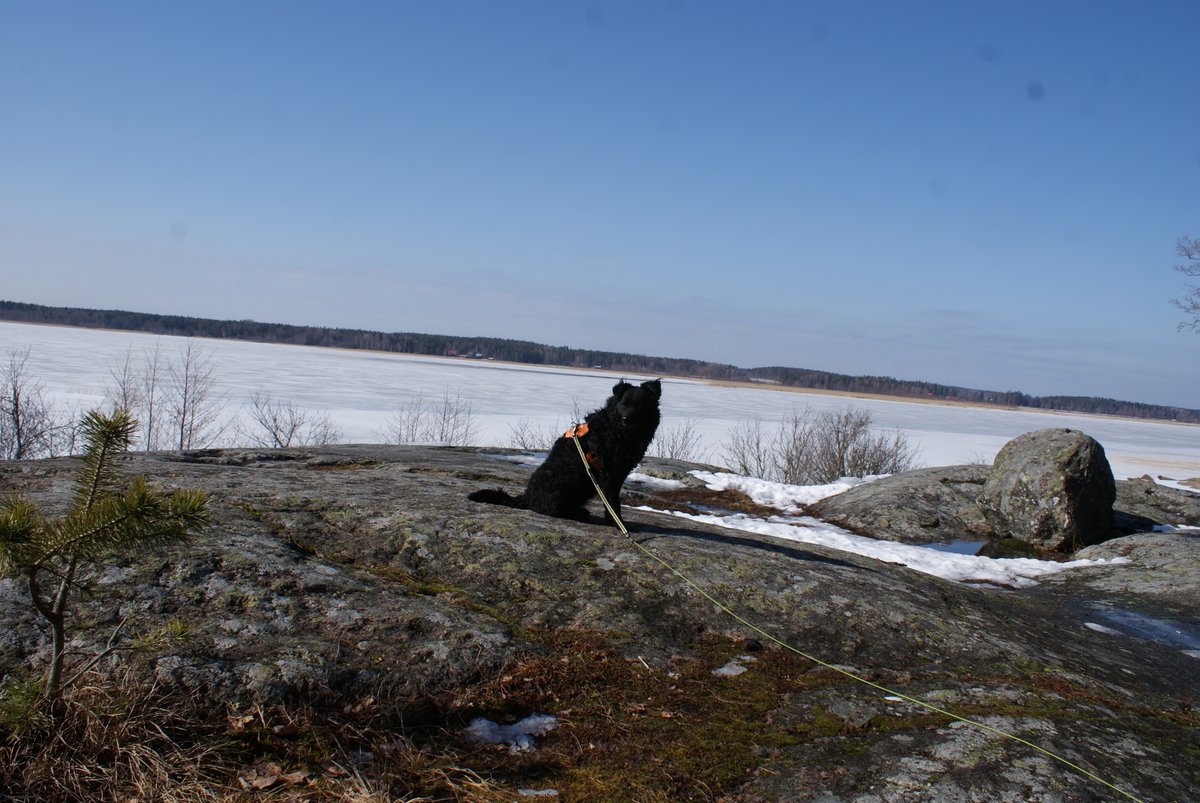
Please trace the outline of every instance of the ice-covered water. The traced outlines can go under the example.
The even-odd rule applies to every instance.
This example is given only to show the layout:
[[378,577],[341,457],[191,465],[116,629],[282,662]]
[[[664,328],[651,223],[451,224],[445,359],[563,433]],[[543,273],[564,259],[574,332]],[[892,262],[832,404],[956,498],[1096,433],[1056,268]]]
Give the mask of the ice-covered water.
[[[244,415],[251,393],[264,392],[299,408],[327,412],[348,442],[379,441],[389,416],[419,396],[436,399],[448,392],[470,405],[478,445],[510,446],[514,427],[522,422],[536,430],[560,431],[578,415],[599,407],[620,375],[614,373],[373,352],[195,338],[192,342],[209,360],[218,391],[224,395],[229,415]],[[839,410],[851,405],[869,411],[878,427],[903,430],[920,451],[919,462],[928,465],[989,461],[1006,441],[1021,433],[1045,427],[1068,427],[1085,431],[1103,443],[1117,477],[1150,475],[1180,478],[1200,476],[1200,426],[1099,417],[800,393],[768,387],[732,387],[691,380],[665,379],[663,397],[663,430],[691,422],[711,460],[720,463],[721,447],[732,427],[756,418],[772,427],[791,411],[807,406],[817,411]],[[157,344],[164,359],[178,359],[188,340],[138,333],[0,322],[0,356],[29,347],[28,374],[43,384],[49,397],[68,410],[102,404],[112,373],[131,353],[136,367]],[[650,377],[628,376],[631,381]]]

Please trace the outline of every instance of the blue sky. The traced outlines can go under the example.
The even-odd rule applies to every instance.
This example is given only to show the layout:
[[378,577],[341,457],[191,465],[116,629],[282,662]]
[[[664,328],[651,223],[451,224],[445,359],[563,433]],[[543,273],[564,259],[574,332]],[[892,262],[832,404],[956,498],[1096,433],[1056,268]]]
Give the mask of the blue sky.
[[741,366],[786,365],[1044,394],[1083,394],[1200,407],[1200,336],[1176,330],[1181,315],[1168,301],[1186,290],[1173,248],[1180,235],[1200,236],[1200,68],[1196,59],[1197,2],[613,2],[0,2],[0,299],[330,326],[519,338],[564,345],[730,362]]

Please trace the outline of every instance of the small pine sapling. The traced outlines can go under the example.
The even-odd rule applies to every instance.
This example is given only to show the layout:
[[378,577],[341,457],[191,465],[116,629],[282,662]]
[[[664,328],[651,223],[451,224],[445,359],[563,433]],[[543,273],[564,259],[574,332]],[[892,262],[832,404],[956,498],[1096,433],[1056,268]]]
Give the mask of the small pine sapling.
[[16,494],[0,502],[0,572],[24,578],[35,611],[49,624],[52,643],[51,661],[44,679],[44,696],[55,710],[61,708],[62,694],[80,674],[116,649],[116,631],[104,649],[76,668],[73,677],[64,679],[66,656],[68,607],[72,594],[103,559],[119,553],[158,547],[183,539],[208,521],[206,493],[192,488],[168,492],[151,489],[143,476],[132,479],[123,490],[117,484],[113,469],[118,458],[128,450],[139,423],[124,409],[111,412],[91,411],[85,415],[80,426],[86,447],[70,509],[62,516],[47,518],[35,504]]

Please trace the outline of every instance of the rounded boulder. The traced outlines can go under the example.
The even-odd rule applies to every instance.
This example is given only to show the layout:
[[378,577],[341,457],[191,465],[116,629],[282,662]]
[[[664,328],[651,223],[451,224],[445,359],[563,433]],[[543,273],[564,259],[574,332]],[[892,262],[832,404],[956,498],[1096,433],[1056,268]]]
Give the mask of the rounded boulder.
[[978,499],[978,505],[998,535],[1016,539],[1041,549],[1069,552],[1103,540],[1109,533],[1117,487],[1102,445],[1084,432],[1068,429],[1045,429],[1027,433],[1012,439],[999,452]]

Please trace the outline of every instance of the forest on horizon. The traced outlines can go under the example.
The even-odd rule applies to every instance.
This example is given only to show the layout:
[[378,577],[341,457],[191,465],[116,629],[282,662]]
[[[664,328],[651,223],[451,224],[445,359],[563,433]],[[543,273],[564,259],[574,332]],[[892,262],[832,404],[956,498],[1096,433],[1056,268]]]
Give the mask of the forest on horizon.
[[419,355],[501,360],[528,364],[599,369],[688,378],[769,383],[792,387],[848,393],[976,403],[1067,412],[1200,424],[1200,410],[1088,396],[1034,396],[1017,391],[993,391],[881,376],[856,376],[808,369],[776,366],[748,368],[693,359],[671,358],[555,346],[526,341],[497,338],[364,330],[269,323],[246,320],[221,320],[115,310],[56,307],[0,300],[0,319],[15,322],[135,331],[161,335],[234,339],[256,342],[371,350]]

